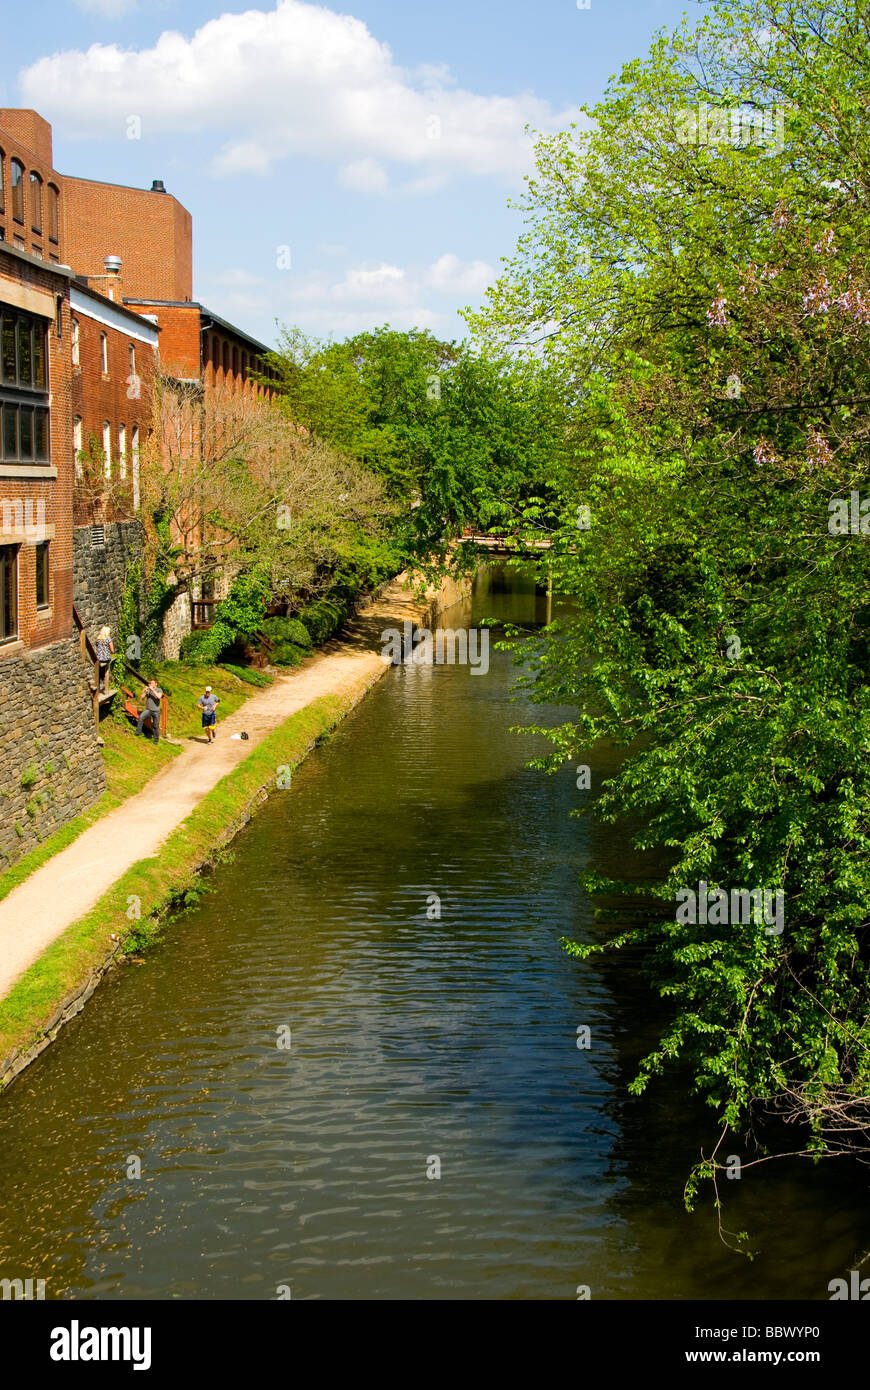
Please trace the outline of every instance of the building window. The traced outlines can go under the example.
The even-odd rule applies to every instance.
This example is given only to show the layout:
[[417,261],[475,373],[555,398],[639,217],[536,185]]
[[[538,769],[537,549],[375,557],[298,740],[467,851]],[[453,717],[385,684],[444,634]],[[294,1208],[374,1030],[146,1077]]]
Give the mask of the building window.
[[122,423],[119,427],[119,472],[122,479],[126,478],[127,474],[127,447],[126,426]]
[[133,344],[130,344],[128,349],[129,361],[129,372],[130,376],[135,376],[136,372],[136,361],[135,348]]
[[5,162],[5,155],[3,149],[0,147],[0,214],[5,213],[5,178],[4,174]]
[[17,562],[18,546],[2,546],[0,550],[0,642],[10,641],[17,637]]
[[71,349],[72,365],[76,367],[80,367],[80,328],[79,321],[74,317],[71,322]]
[[49,419],[46,362],[46,320],[4,307],[0,316],[0,413],[3,417],[0,432],[0,455],[4,462],[45,463],[49,462]]
[[226,376],[229,372],[229,358],[230,350],[228,342],[223,342],[222,357],[223,371]]
[[36,545],[36,608],[47,608],[49,604],[49,542],[45,541]]
[[140,468],[139,455],[140,449],[138,425],[133,425],[131,437],[132,476],[133,480],[133,502],[134,510],[140,510]]
[[108,348],[107,335],[104,333],[100,333],[100,367],[102,375],[108,375]]
[[10,167],[11,171],[11,188],[13,217],[18,223],[23,223],[25,219],[24,166],[18,159],[12,159]]
[[104,461],[104,472],[106,478],[111,478],[111,429],[110,422],[104,420],[102,430]]
[[49,222],[48,227],[50,240],[56,244],[59,240],[59,192],[55,185],[48,184],[48,204]]
[[36,171],[30,171],[30,180],[31,226],[33,233],[42,234],[42,217],[43,213],[42,192],[42,179]]
[[[57,340],[61,340],[63,336],[63,321],[64,299],[59,294],[56,298],[56,316],[55,325]],[[36,254],[36,248],[34,248],[34,254]]]
[[76,415],[73,422],[73,441],[74,453],[75,475],[77,480],[81,480],[83,476],[83,470],[81,458],[82,446],[82,420],[80,416]]

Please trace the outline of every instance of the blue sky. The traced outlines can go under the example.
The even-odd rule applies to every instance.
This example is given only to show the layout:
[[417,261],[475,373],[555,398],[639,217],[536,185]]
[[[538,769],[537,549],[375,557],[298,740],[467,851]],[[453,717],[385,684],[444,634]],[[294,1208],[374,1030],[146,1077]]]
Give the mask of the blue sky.
[[580,102],[594,101],[623,62],[646,52],[652,33],[700,10],[693,0],[593,0],[582,10],[571,0],[351,0],[334,8],[292,0],[226,0],[41,0],[38,5],[16,7],[15,24],[5,29],[0,105],[35,106],[54,126],[55,167],[66,173],[147,187],[159,177],[194,218],[194,294],[218,313],[271,344],[279,320],[318,335],[340,337],[382,323],[426,327],[445,338],[465,336],[457,308],[478,303],[521,230],[521,215],[506,203],[519,195],[531,161],[523,126],[556,130],[571,121]]

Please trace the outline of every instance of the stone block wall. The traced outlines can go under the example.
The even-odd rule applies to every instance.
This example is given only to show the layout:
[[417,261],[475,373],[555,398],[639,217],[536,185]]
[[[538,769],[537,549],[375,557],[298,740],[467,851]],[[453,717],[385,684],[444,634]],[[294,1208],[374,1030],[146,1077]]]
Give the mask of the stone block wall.
[[92,805],[105,789],[105,775],[95,732],[86,664],[82,660],[77,639],[67,639],[0,660],[0,871],[8,867],[82,811]]
[[94,547],[91,526],[76,527],[74,531],[74,601],[88,635],[92,642],[103,625],[108,623],[117,647],[117,633],[128,565],[142,558],[144,541],[141,522],[136,519],[105,525],[105,546]]
[[176,598],[164,616],[159,656],[164,660],[178,660],[182,641],[192,630],[192,612],[191,599],[188,592],[182,591]]

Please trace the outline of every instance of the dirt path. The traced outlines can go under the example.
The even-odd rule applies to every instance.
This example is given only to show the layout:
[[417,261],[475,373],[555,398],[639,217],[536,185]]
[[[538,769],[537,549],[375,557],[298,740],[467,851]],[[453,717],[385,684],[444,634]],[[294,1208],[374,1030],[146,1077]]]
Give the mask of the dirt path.
[[[322,696],[355,690],[360,696],[391,664],[380,652],[379,634],[384,627],[422,618],[424,607],[396,580],[355,621],[342,641],[333,643],[253,697],[232,715],[218,722],[218,736],[211,746],[191,740],[179,755],[138,793],[85,831],[75,841],[44,864],[0,902],[0,998],[4,997],[16,980],[66,928],[86,914],[119,877],[136,861],[155,855],[161,844],[221,779],[248,756],[263,738],[303,707]],[[234,740],[230,735],[246,731],[249,740]]]

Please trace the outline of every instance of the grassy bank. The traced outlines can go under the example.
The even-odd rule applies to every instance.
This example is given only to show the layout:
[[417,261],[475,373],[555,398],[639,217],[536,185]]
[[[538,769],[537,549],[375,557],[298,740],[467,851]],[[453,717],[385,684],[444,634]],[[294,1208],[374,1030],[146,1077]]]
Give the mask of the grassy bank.
[[[315,742],[337,724],[360,697],[361,691],[316,699],[270,734],[240,765],[220,781],[164,843],[159,856],[135,863],[83,918],[61,935],[21,978],[0,1005],[0,1061],[38,1045],[50,1028],[61,1004],[85,986],[92,973],[100,969],[118,942],[137,949],[148,936],[155,920],[194,885],[197,871],[212,860],[244,821],[262,790],[277,789],[279,768],[293,767],[303,759]],[[139,919],[127,917],[138,905]]]
[[[180,748],[163,740],[157,747],[148,739],[134,737],[135,731],[128,721],[107,717],[102,720],[100,731],[105,745],[102,751],[106,780],[106,791],[88,810],[75,817],[0,875],[0,900],[55,854],[61,851],[93,824],[143,788],[149,780],[179,753]],[[169,697],[169,738],[184,740],[201,733],[201,720],[195,702],[208,683],[220,699],[219,717],[231,714],[258,691],[256,687],[220,666],[206,668],[173,662],[161,666],[157,673],[158,682]],[[138,698],[138,685],[129,687]],[[263,684],[263,676],[256,677],[258,684]]]

